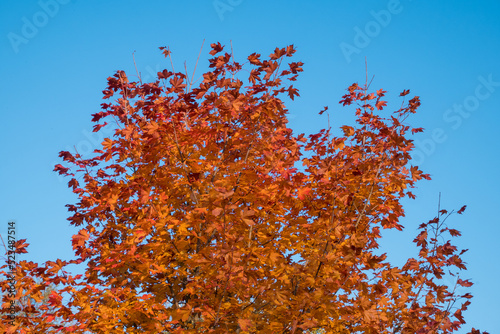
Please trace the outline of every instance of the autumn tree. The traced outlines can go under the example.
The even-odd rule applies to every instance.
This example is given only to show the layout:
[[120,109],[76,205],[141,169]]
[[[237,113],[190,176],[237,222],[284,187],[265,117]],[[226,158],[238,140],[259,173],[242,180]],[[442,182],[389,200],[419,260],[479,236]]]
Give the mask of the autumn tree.
[[[461,234],[445,224],[450,213],[440,209],[439,216],[421,225],[415,241],[419,251],[402,266],[393,265],[378,248],[382,229],[403,229],[400,220],[404,215],[401,199],[414,197],[411,190],[419,179],[431,179],[410,161],[413,144],[410,135],[423,130],[407,125],[407,118],[420,107],[419,97],[407,98],[409,90],[401,92],[402,107],[389,112],[382,88],[372,92],[368,84],[351,84],[339,103],[352,109],[357,123],[340,127],[340,135],[335,136],[330,127],[312,135],[296,134],[287,126],[287,110],[281,98],[284,93],[292,99],[300,94],[293,84],[304,64],[285,60],[296,52],[293,46],[278,48],[266,59],[254,53],[242,65],[218,43],[211,45],[209,68],[198,85],[185,73],[163,70],[154,82],[133,81],[123,70],[109,78],[101,111],[93,114],[94,132],[106,126],[116,126],[113,137],[106,138],[90,158],[75,152],[60,152],[64,165],[57,165],[54,170],[69,177],[69,185],[80,200],[67,206],[71,214],[68,221],[80,231],[71,238],[76,260],[48,262],[42,265],[24,261],[16,265],[17,306],[22,313],[13,327],[1,322],[6,333],[290,333],[452,333],[465,323],[461,313],[469,306],[470,293],[458,294],[456,287],[473,285],[456,274],[466,268],[459,250],[447,239]],[[58,284],[44,307],[29,308],[20,301],[24,295],[40,296],[51,283]],[[73,276],[64,269],[69,263],[84,266],[86,274]],[[454,279],[455,285],[441,284],[446,274]],[[170,49],[161,47],[166,57],[170,57]],[[10,300],[3,296],[4,309]],[[326,107],[319,114],[329,115]],[[17,250],[24,251],[25,242]]]

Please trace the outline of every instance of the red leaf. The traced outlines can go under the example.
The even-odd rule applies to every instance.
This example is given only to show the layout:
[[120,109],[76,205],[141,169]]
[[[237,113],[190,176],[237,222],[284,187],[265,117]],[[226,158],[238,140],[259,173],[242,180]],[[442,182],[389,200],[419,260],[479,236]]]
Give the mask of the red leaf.
[[376,105],[377,110],[382,110],[384,106],[388,105],[387,104],[387,102],[385,101],[378,101],[377,100]]
[[100,129],[108,124],[106,121],[104,124],[98,124],[93,126],[93,132],[98,132]]
[[375,99],[375,94],[374,93],[370,93],[367,97],[366,95],[366,100],[370,100]]
[[467,206],[465,205],[463,206],[462,206],[460,210],[457,211],[458,214],[462,214],[465,210]]
[[300,200],[304,200],[306,197],[311,191],[311,189],[309,188],[303,188],[299,189],[298,193],[298,197]]
[[258,80],[260,81],[259,73],[257,70],[253,69],[250,71],[249,80],[252,84],[255,84],[256,82],[256,80]]
[[354,133],[354,128],[350,126],[349,126],[346,125],[341,127],[343,131],[345,136],[352,136]]
[[276,48],[274,53],[269,55],[269,58],[274,60],[279,58],[284,55],[285,55],[286,52],[284,48],[282,49]]
[[68,183],[68,187],[72,187],[74,191],[79,185],[79,182],[74,178],[72,178]]
[[171,54],[171,52],[168,47],[159,47],[160,51],[161,49],[163,54],[164,54],[165,58]]
[[191,183],[198,181],[200,178],[201,173],[189,173],[188,176],[188,181]]
[[60,164],[57,164],[54,169],[54,171],[58,172],[61,175],[66,175],[69,170],[69,168],[64,167]]
[[163,72],[158,72],[157,75],[159,79],[166,79],[171,76],[173,75],[173,73],[165,69],[165,70],[161,71]]
[[297,74],[297,72],[302,72],[303,70],[301,66],[304,64],[301,62],[293,62],[289,64],[289,67],[291,71],[293,74]]
[[457,282],[458,285],[465,287],[470,287],[474,284],[468,280],[464,280],[458,279]]
[[[94,122],[98,122],[100,119],[105,117],[109,115],[109,113],[107,112],[100,112],[98,113],[92,114],[93,117],[91,121]],[[103,107],[108,105],[104,104],[103,103]]]
[[286,47],[286,56],[290,57],[297,51],[294,48],[293,44],[292,44]]
[[64,161],[69,161],[73,162],[75,159],[71,153],[67,151],[61,151],[58,156],[63,158]]
[[293,88],[293,85],[289,87],[288,92],[289,97],[293,100],[294,100],[294,95],[299,96],[300,96],[298,92],[298,89]]
[[76,234],[72,236],[72,243],[73,249],[77,249],[75,248],[83,246],[85,245],[85,241],[89,239],[89,236],[87,231],[83,229]]
[[49,296],[48,301],[48,303],[52,306],[57,306],[61,304],[62,298],[59,294],[54,291],[52,291]]
[[424,129],[422,128],[412,128],[411,133],[412,131],[412,135],[413,134],[420,132],[423,132]]
[[260,54],[254,53],[247,57],[247,58],[251,64],[256,65],[260,65],[262,64],[260,60],[259,61]]
[[219,41],[217,44],[213,43],[211,45],[212,49],[213,50],[209,52],[210,55],[214,55],[222,51],[223,50],[223,46],[222,46]]
[[26,243],[26,239],[21,239],[17,241],[16,241],[14,245],[15,249],[14,253],[18,254],[27,253],[26,248],[30,244]]

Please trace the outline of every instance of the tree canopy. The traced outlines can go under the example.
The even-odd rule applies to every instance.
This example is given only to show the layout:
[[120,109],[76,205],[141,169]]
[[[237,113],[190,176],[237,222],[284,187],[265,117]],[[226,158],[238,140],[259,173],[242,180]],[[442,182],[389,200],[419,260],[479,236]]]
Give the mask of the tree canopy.
[[[410,127],[406,121],[420,106],[419,96],[409,98],[409,89],[400,93],[401,107],[389,113],[383,89],[371,91],[368,83],[350,85],[339,103],[351,109],[356,118],[355,126],[341,125],[341,135],[335,137],[330,126],[313,135],[295,134],[289,127],[283,94],[293,100],[299,93],[293,85],[304,63],[285,61],[295,53],[294,45],[276,49],[265,59],[253,52],[242,65],[218,42],[211,45],[209,68],[198,87],[187,74],[163,69],[154,82],[134,81],[121,70],[108,79],[101,111],[92,115],[95,133],[105,126],[116,126],[113,137],[106,138],[90,158],[75,152],[59,152],[65,163],[55,166],[55,171],[70,178],[68,185],[78,197],[78,203],[68,205],[70,223],[80,230],[71,238],[76,259],[49,261],[42,265],[22,260],[14,267],[16,296],[7,296],[8,279],[1,280],[4,314],[13,299],[19,312],[12,326],[4,317],[0,326],[6,333],[305,333],[321,329],[324,333],[452,333],[465,323],[461,313],[468,308],[470,293],[458,294],[457,286],[468,287],[473,284],[456,273],[466,269],[461,252],[448,239],[461,233],[447,226],[446,219],[453,213],[441,209],[437,217],[421,225],[414,241],[418,252],[402,266],[392,265],[378,247],[382,229],[403,229],[400,220],[404,215],[401,199],[415,197],[411,191],[418,180],[431,178],[411,163],[412,135],[424,129]],[[85,267],[85,275],[72,275],[64,268],[71,263]],[[47,302],[35,308],[24,297],[40,302],[49,286],[54,287]],[[15,252],[26,252],[27,240],[18,240]],[[456,284],[441,284],[447,274]],[[170,57],[170,49],[161,47],[165,57]],[[318,114],[328,116],[327,106]]]

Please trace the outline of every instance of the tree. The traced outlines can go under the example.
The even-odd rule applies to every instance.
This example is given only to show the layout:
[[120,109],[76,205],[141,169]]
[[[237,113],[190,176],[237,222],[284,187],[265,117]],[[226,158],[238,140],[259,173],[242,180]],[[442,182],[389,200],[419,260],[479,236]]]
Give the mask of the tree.
[[[13,304],[9,302],[5,303],[2,307],[2,312],[0,312],[0,316],[2,320],[2,329],[5,329],[6,324],[10,326],[18,317],[27,317],[33,310],[46,308],[51,298],[53,292],[57,293],[57,288],[54,283],[47,284],[38,277],[24,277],[30,281],[29,285],[36,285],[42,288],[37,291],[33,291],[34,293],[18,295],[15,298],[20,305],[24,306],[20,309],[16,308],[12,309]],[[16,278],[20,276],[15,274],[16,254],[27,252],[23,249],[27,246],[24,239],[14,242],[9,232],[7,236],[9,240],[7,246],[3,238],[0,234],[0,239],[4,248],[6,253],[6,257],[2,257],[6,264],[1,269],[9,269],[7,272],[3,271],[1,273],[3,277],[1,295],[3,300],[12,298],[9,296],[18,292],[14,287],[16,283]],[[16,247],[21,251],[15,251]]]
[[[122,70],[108,79],[101,111],[93,115],[94,132],[111,125],[101,120],[113,120],[117,127],[113,138],[107,138],[91,158],[64,151],[60,153],[67,166],[57,165],[54,170],[71,178],[68,185],[79,198],[78,203],[67,205],[71,224],[81,229],[71,238],[77,260],[48,262],[43,265],[19,262],[17,287],[24,295],[41,291],[50,282],[63,286],[51,294],[49,305],[17,318],[17,325],[6,332],[122,333],[451,333],[465,323],[461,314],[469,304],[470,294],[458,295],[456,285],[469,287],[472,283],[457,276],[455,287],[439,284],[439,280],[466,268],[456,247],[442,237],[461,235],[444,223],[451,213],[441,209],[437,217],[422,225],[415,240],[420,252],[400,267],[391,264],[378,249],[382,229],[403,229],[398,220],[405,214],[400,199],[415,196],[410,191],[418,180],[431,178],[411,163],[412,140],[406,134],[423,131],[404,122],[421,105],[418,96],[405,101],[409,91],[402,91],[403,105],[392,113],[385,112],[384,90],[369,92],[368,83],[351,85],[339,103],[355,107],[356,125],[341,127],[342,135],[333,136],[330,126],[316,134],[295,136],[287,126],[287,110],[280,96],[285,93],[292,99],[300,94],[293,84],[304,63],[283,61],[295,53],[294,47],[278,48],[265,61],[255,52],[241,65],[219,43],[211,45],[210,69],[196,89],[186,74],[163,69],[154,83],[133,82]],[[71,276],[62,269],[69,264],[85,265],[85,276]],[[243,81],[244,65],[249,67],[247,86]],[[45,285],[38,284],[30,278],[39,276]],[[170,49],[161,47],[166,57],[170,57]],[[303,173],[295,167],[302,161]]]

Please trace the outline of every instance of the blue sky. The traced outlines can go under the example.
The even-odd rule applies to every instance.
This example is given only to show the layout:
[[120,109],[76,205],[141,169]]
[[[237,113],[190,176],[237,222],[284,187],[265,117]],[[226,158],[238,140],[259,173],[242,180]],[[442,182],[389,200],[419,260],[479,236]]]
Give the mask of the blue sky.
[[185,62],[191,74],[202,43],[206,39],[197,72],[200,76],[206,67],[210,43],[220,42],[228,47],[232,43],[236,60],[242,61],[252,52],[269,55],[275,48],[294,44],[297,49],[294,60],[304,62],[304,71],[297,82],[301,97],[287,104],[290,114],[290,126],[298,133],[314,133],[326,126],[326,118],[317,114],[325,106],[329,106],[332,128],[338,127],[353,119],[349,109],[342,109],[338,103],[346,88],[354,82],[365,83],[365,56],[370,77],[375,75],[371,88],[388,90],[389,107],[397,108],[400,103],[398,95],[404,88],[421,97],[422,105],[419,111],[409,122],[414,126],[422,126],[427,130],[416,137],[415,163],[434,179],[420,182],[414,201],[404,201],[407,215],[402,222],[406,227],[404,232],[388,233],[384,246],[396,262],[415,253],[411,243],[419,224],[435,217],[439,192],[441,192],[441,207],[451,210],[467,205],[466,214],[452,216],[448,222],[464,233],[457,242],[459,247],[471,249],[464,256],[469,268],[464,277],[473,280],[473,303],[465,314],[468,323],[460,333],[478,327],[491,333],[500,332],[498,320],[500,292],[498,288],[500,245],[500,219],[497,213],[500,183],[499,171],[500,77],[500,1],[426,1],[396,0],[347,2],[319,1],[206,0],[202,1],[146,1],[5,0],[0,2],[1,105],[0,232],[5,237],[8,220],[16,220],[18,238],[27,238],[30,246],[24,259],[40,262],[57,258],[69,259],[72,255],[70,237],[76,231],[66,220],[68,213],[64,205],[75,202],[76,198],[67,187],[67,181],[51,170],[59,162],[58,152],[76,146],[81,154],[97,148],[102,138],[92,132],[91,114],[99,111],[106,79],[119,69],[134,75],[133,54],[144,81],[151,80],[157,71],[170,66],[158,50],[159,46],[170,46],[176,70],[182,70]]

